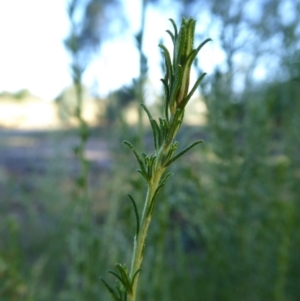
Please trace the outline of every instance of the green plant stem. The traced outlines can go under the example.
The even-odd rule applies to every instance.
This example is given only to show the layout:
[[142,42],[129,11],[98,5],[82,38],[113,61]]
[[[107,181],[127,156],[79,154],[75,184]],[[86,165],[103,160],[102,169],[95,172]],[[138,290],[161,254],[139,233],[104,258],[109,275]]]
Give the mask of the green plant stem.
[[[134,241],[134,248],[131,266],[131,272],[130,274],[132,279],[136,271],[140,270],[143,259],[144,249],[148,230],[152,217],[152,213],[150,213],[151,209],[151,204],[156,191],[159,185],[162,176],[166,168],[158,168],[156,172],[155,172],[153,176],[153,180],[149,183],[145,202],[143,210],[140,229],[139,234],[135,236]],[[139,276],[139,272],[135,278],[135,280],[133,284],[132,293],[129,297],[129,301],[135,301]]]
[[[137,271],[141,269],[143,259],[146,240],[148,229],[152,218],[153,210],[156,194],[159,188],[162,184],[162,177],[166,169],[166,166],[164,166],[164,159],[166,155],[169,151],[171,147],[172,143],[169,143],[165,142],[157,153],[157,157],[151,179],[148,182],[148,187],[141,220],[140,225],[140,230],[138,234],[134,238],[134,247],[131,265],[130,274],[132,280]],[[140,273],[138,272],[135,277],[132,287],[132,294],[129,294],[129,301],[135,301],[136,299],[139,276]],[[173,142],[174,139],[179,129],[178,127],[173,133],[171,140]]]

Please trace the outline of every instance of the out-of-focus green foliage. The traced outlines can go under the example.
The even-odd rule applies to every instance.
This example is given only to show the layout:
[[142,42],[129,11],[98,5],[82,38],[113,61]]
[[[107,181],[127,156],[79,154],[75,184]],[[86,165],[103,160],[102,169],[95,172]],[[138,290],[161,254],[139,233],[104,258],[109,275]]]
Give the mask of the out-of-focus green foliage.
[[[198,300],[200,295],[202,300],[280,300],[297,301],[299,297],[300,262],[299,257],[300,240],[299,231],[300,212],[299,189],[300,169],[299,148],[300,104],[292,99],[299,99],[299,87],[291,82],[271,84],[248,92],[243,103],[232,102],[226,95],[226,74],[215,74],[212,93],[207,97],[208,121],[206,126],[193,128],[185,127],[179,140],[189,142],[196,138],[206,137],[204,146],[181,162],[174,172],[181,175],[168,185],[158,200],[156,210],[157,214],[147,240],[148,249],[145,255],[145,268],[151,271],[149,277],[145,273],[140,280],[151,284],[155,289],[140,291],[140,298],[146,300]],[[57,156],[56,160],[47,162],[53,166],[42,177],[33,170],[27,174],[26,180],[13,172],[1,177],[1,191],[0,292],[2,300],[78,300],[82,300],[83,296],[97,296],[104,301],[109,298],[99,281],[100,276],[121,256],[128,263],[131,246],[131,236],[135,229],[135,223],[126,194],[131,189],[143,189],[138,181],[138,176],[126,177],[128,168],[134,169],[134,162],[126,159],[130,154],[119,155],[113,151],[121,147],[112,134],[119,131],[115,126],[101,130],[101,135],[111,146],[110,155],[114,162],[111,168],[91,175],[89,183],[92,201],[94,228],[82,228],[83,233],[88,230],[89,243],[76,241],[72,216],[73,194],[72,184],[77,175],[76,165]],[[79,269],[74,275],[70,267],[75,265],[68,244],[75,246],[79,243],[87,245],[90,263],[86,263],[85,254],[76,265]],[[60,134],[56,143],[62,150],[66,148],[66,141],[75,136],[71,131]],[[80,279],[74,278],[83,273],[91,278],[88,286],[75,285]],[[279,116],[273,105],[278,101],[286,102],[290,105],[282,105]],[[284,92],[271,93],[275,88]]]
[[25,99],[31,98],[35,98],[34,97],[28,89],[22,89],[14,93],[9,92],[5,91],[0,93],[0,101],[4,99],[5,100],[10,100],[21,101]]
[[[76,88],[73,86],[63,90],[55,99],[56,105],[57,103],[58,114],[61,120],[65,122],[69,122],[72,117],[73,119],[76,111]],[[82,95],[83,101],[83,102],[89,99],[88,92],[86,87],[83,87]]]
[[67,8],[68,15],[72,17],[72,26],[74,29],[70,35],[65,40],[65,45],[67,49],[76,54],[83,65],[86,65],[91,60],[91,56],[95,50],[99,49],[100,44],[110,35],[112,34],[111,25],[113,20],[115,19],[114,24],[122,24],[124,29],[124,19],[122,15],[122,10],[118,0],[109,1],[107,0],[103,1],[91,0],[69,0]]
[[106,112],[105,116],[107,120],[107,123],[112,124],[121,119],[124,123],[124,119],[122,115],[128,106],[135,101],[136,94],[135,91],[135,85],[133,82],[133,84],[129,86],[123,87],[111,93],[108,97],[108,102],[106,108]]

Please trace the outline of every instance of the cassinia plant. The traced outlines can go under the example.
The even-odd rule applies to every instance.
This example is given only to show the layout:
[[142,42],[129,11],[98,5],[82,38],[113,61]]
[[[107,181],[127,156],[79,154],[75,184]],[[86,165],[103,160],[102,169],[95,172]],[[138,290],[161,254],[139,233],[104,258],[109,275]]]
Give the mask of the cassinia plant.
[[165,93],[164,112],[163,118],[155,120],[147,108],[143,103],[142,106],[148,116],[152,129],[155,150],[153,154],[147,155],[144,153],[139,153],[129,141],[122,142],[129,147],[135,156],[139,166],[139,172],[147,183],[147,192],[142,214],[140,219],[136,204],[132,196],[129,196],[134,208],[136,219],[136,233],[134,239],[134,246],[130,270],[120,263],[115,263],[116,271],[109,271],[109,273],[115,276],[118,284],[114,287],[110,286],[106,281],[102,279],[103,283],[107,288],[115,301],[135,301],[136,299],[138,282],[143,258],[146,238],[148,229],[153,213],[153,211],[158,193],[164,185],[171,173],[165,173],[170,165],[193,147],[202,142],[202,140],[196,141],[181,151],[176,154],[178,143],[175,139],[177,133],[181,127],[185,111],[185,107],[205,76],[205,73],[202,74],[191,89],[189,89],[190,73],[192,64],[200,50],[210,39],[207,39],[194,50],[193,45],[196,21],[191,18],[187,20],[182,18],[182,22],[179,32],[174,21],[170,19],[173,26],[174,32],[167,30],[173,42],[174,47],[172,60],[168,49],[163,45],[159,45],[163,52],[165,64],[165,76],[161,80],[164,86]]

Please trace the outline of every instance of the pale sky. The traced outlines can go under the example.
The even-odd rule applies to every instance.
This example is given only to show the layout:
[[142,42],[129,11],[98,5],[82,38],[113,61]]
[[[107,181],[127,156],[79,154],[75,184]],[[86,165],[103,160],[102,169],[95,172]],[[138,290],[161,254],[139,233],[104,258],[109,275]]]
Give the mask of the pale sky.
[[68,31],[68,21],[66,17],[64,1],[58,0],[50,0],[46,1],[36,0],[0,0],[0,91],[6,90],[11,92],[26,88],[36,95],[46,99],[50,99],[56,96],[63,88],[71,83],[68,72],[68,56],[61,41],[66,35]]
[[[68,33],[69,23],[66,13],[66,0],[0,0],[0,92],[5,91],[14,92],[24,88],[28,89],[35,95],[47,100],[52,100],[65,88],[72,83],[68,69],[69,58],[62,42]],[[138,31],[140,22],[140,0],[126,0],[125,12],[128,20],[128,30],[121,35],[103,44],[95,62],[90,67],[86,73],[84,79],[86,86],[92,86],[96,81],[98,86],[100,95],[104,96],[111,91],[123,85],[131,82],[132,78],[138,75],[138,56],[133,35]],[[144,47],[150,67],[149,73],[151,82],[156,88],[161,86],[160,51],[157,46],[161,37],[165,38],[168,43],[168,36],[164,31],[171,28],[168,18],[175,18],[175,10],[169,9],[164,14],[150,7],[147,11],[146,36]],[[217,62],[212,60],[211,46],[207,46],[203,53],[209,57],[205,60],[209,72]],[[171,42],[166,46],[171,46]]]

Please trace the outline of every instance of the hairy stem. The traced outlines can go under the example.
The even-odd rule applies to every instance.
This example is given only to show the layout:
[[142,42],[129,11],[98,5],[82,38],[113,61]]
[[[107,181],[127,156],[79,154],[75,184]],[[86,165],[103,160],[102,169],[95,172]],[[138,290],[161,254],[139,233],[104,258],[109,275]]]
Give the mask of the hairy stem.
[[[164,170],[159,170],[156,175],[155,179],[151,185],[149,185],[144,206],[141,223],[140,233],[134,238],[134,248],[131,266],[131,270],[130,275],[132,279],[136,271],[140,270],[143,259],[144,250],[148,229],[152,218],[152,214],[149,214],[149,212],[151,205],[155,192],[158,188],[161,177]],[[139,277],[139,272],[135,278],[132,289],[133,293],[129,295],[129,301],[136,301],[136,296],[137,288]]]

